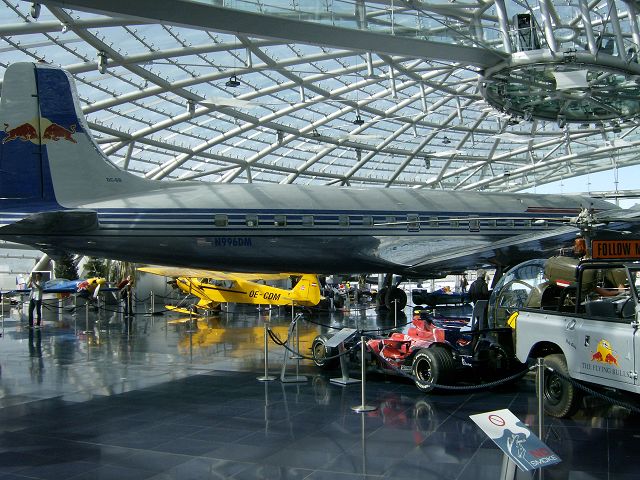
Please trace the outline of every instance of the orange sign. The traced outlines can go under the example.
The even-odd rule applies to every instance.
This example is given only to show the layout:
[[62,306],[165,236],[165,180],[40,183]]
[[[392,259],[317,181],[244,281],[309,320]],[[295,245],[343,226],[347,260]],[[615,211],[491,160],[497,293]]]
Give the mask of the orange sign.
[[640,240],[594,240],[592,243],[592,257],[595,259],[640,259]]

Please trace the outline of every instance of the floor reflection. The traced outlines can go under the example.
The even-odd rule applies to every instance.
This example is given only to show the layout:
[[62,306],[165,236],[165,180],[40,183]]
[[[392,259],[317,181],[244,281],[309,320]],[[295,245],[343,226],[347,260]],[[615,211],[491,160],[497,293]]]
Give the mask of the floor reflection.
[[[373,375],[367,377],[366,402],[377,409],[359,415],[351,410],[362,402],[360,385],[336,386],[328,381],[337,374],[319,371],[306,357],[297,363],[284,348],[269,341],[269,373],[278,375],[285,358],[307,378],[303,383],[255,380],[264,370],[264,324],[267,320],[279,339],[287,338],[292,315],[289,309],[236,308],[209,318],[140,314],[127,319],[110,310],[93,311],[79,307],[75,314],[64,310],[45,310],[44,328],[29,329],[23,312],[14,309],[5,319],[0,344],[0,478],[119,478],[348,479],[498,479],[503,455],[467,416],[506,407],[532,428],[537,424],[534,378],[528,376],[512,386],[492,391],[422,394],[406,379]],[[640,418],[623,409],[592,400],[585,410],[571,420],[548,419],[545,440],[564,462],[545,470],[544,479],[637,478],[631,455]],[[299,324],[300,351],[308,354],[315,335],[346,327],[386,332],[395,326],[402,328],[410,314],[381,314],[367,307],[348,311],[320,312]]]

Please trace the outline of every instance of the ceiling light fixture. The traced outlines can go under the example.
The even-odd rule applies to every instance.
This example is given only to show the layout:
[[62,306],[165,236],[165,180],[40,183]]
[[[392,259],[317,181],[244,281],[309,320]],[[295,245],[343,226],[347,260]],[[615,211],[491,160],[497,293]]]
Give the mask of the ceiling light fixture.
[[236,75],[234,75],[230,77],[230,79],[224,84],[228,87],[235,88],[240,86],[240,83]]
[[359,114],[358,114],[355,119],[352,123],[355,125],[360,126],[364,124],[365,123],[364,121]]
[[450,144],[451,142],[451,140],[446,136],[445,135],[442,141],[443,144]]
[[107,57],[106,52],[102,51],[99,51],[97,55],[97,64],[99,73],[104,74],[106,73],[107,69]]
[[41,9],[41,4],[36,2],[33,2],[31,6],[31,16],[33,19],[37,19],[39,17]]

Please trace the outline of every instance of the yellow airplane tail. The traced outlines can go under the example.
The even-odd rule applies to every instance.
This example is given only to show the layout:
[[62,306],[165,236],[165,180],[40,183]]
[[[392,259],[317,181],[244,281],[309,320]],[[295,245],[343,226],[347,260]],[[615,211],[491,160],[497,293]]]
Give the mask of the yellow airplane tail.
[[310,274],[304,274],[292,290],[292,297],[296,299],[296,301],[304,303],[313,306],[317,305],[321,301],[320,284],[316,275]]

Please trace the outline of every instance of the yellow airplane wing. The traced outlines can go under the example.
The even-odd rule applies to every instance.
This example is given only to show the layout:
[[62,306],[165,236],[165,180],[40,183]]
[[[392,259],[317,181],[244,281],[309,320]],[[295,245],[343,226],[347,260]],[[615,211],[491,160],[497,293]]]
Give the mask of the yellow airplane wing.
[[266,281],[287,279],[291,276],[300,276],[300,273],[248,273],[226,272],[188,268],[166,267],[150,267],[137,268],[141,271],[157,275],[171,277],[180,277],[205,278],[219,280],[230,280],[234,281],[241,280],[249,281],[266,280]]

